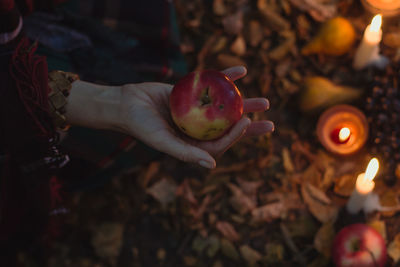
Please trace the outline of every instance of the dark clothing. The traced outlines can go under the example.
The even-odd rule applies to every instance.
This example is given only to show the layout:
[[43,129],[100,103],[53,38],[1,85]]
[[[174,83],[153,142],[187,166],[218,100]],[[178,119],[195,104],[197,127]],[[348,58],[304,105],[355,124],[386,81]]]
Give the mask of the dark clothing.
[[[164,0],[133,1],[127,0],[103,0],[68,1],[52,0],[0,0],[0,34],[12,32],[18,27],[20,13],[24,16],[24,29],[13,41],[0,45],[0,226],[0,250],[10,256],[25,243],[32,249],[37,242],[49,241],[56,229],[49,229],[63,204],[62,199],[66,191],[86,189],[100,184],[119,173],[130,168],[134,165],[153,158],[157,153],[130,137],[117,133],[72,127],[61,142],[48,114],[47,99],[48,88],[47,81],[48,70],[58,69],[77,73],[84,80],[104,84],[120,85],[126,83],[149,81],[167,81],[181,76],[186,73],[186,65],[180,52],[174,10],[170,1]],[[38,41],[37,51],[33,41]],[[22,36],[29,36],[29,41]]]

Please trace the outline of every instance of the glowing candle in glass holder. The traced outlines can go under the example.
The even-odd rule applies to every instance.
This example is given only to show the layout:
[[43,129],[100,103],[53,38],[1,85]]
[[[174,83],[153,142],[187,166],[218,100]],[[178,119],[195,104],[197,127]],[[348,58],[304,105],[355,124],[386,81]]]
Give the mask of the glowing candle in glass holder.
[[346,207],[349,213],[355,214],[364,209],[368,209],[368,207],[365,207],[366,201],[372,192],[375,186],[375,184],[373,180],[377,173],[379,168],[379,163],[377,159],[373,157],[370,161],[367,167],[366,172],[358,175],[356,182],[355,189],[350,197]]
[[360,150],[366,142],[368,135],[368,124],[365,116],[361,111],[354,107],[349,105],[337,105],[330,108],[323,113],[318,120],[317,129],[317,136],[322,145],[330,152],[341,155],[350,155]]
[[344,143],[348,141],[350,137],[351,133],[350,129],[346,127],[342,127],[344,128],[340,129],[339,134],[339,141],[342,143]]
[[361,1],[365,9],[366,9],[373,14],[381,14],[385,17],[392,17],[400,14],[400,1],[398,0],[363,0]]
[[331,133],[331,137],[332,141],[338,144],[343,144],[349,141],[351,133],[351,130],[347,127],[341,127],[343,128],[338,128],[334,129]]

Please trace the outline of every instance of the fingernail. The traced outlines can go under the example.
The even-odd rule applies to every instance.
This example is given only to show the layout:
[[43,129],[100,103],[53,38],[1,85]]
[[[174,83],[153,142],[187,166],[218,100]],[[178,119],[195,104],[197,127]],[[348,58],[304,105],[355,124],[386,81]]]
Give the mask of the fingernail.
[[204,160],[200,160],[198,163],[200,166],[210,169],[214,168],[214,164],[210,162]]
[[270,106],[270,103],[268,99],[266,99],[267,104],[266,105],[266,110],[269,110]]

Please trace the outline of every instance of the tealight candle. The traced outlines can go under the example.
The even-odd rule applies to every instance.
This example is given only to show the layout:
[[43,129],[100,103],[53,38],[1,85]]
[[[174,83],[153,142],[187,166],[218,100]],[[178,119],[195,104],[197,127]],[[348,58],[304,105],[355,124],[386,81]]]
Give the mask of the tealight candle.
[[379,163],[377,159],[373,157],[370,161],[367,167],[366,172],[358,175],[356,182],[355,189],[350,197],[349,201],[347,203],[346,207],[349,213],[354,214],[358,213],[362,210],[369,210],[365,205],[368,198],[372,192],[375,186],[375,184],[373,180],[379,168]]
[[343,128],[338,128],[333,130],[331,134],[331,137],[332,141],[338,144],[342,144],[348,142],[348,141],[350,138],[351,132],[349,128],[347,127],[341,127]]
[[400,14],[400,1],[398,0],[363,0],[361,1],[365,9],[366,9],[373,14],[381,14],[385,17],[392,17]]
[[371,24],[366,27],[363,37],[359,46],[356,51],[353,62],[354,69],[359,70],[364,68],[370,65],[374,65],[381,68],[385,67],[388,62],[387,58],[379,54],[379,45],[382,39],[382,32],[381,27],[382,21],[382,17],[380,14],[375,16],[372,20]]
[[368,124],[365,116],[361,111],[354,107],[349,105],[337,105],[330,108],[323,113],[318,120],[317,129],[317,136],[322,145],[330,152],[341,155],[350,155],[362,148],[366,141],[368,136]]

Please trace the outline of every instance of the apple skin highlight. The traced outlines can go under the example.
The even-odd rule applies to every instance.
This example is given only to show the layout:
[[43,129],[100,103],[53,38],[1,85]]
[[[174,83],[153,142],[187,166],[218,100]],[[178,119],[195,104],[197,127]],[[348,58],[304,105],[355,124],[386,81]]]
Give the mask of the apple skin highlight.
[[336,267],[381,267],[385,266],[387,255],[385,242],[380,233],[370,226],[363,224],[352,224],[345,227],[339,231],[334,240],[332,248],[332,257]]
[[221,72],[212,70],[203,70],[189,73],[176,83],[170,95],[170,107],[172,119],[182,132],[193,138],[200,140],[210,140],[218,138],[225,134],[227,130],[241,118],[243,114],[243,100],[240,92],[234,83],[225,75]]

